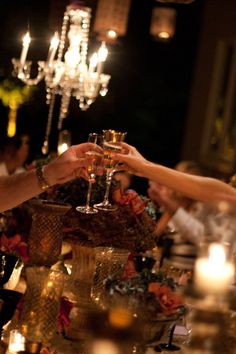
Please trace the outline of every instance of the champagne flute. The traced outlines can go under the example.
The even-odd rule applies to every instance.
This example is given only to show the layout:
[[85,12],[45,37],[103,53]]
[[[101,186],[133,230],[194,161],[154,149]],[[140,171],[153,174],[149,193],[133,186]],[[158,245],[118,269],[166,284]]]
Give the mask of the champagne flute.
[[[90,150],[92,151],[85,152],[87,153],[85,154],[91,158],[91,162],[88,167],[87,169],[89,176],[89,181],[87,194],[86,199],[86,205],[84,206],[78,206],[77,205],[76,210],[82,213],[89,214],[94,214],[98,212],[98,210],[90,205],[91,193],[92,189],[92,185],[95,178],[96,177],[98,168],[101,166],[103,155],[95,151]],[[98,145],[102,145],[103,136],[100,134],[94,133],[90,133],[89,136],[88,141],[94,143]]]
[[119,163],[112,158],[112,153],[116,152],[120,153],[122,148],[120,143],[125,140],[126,132],[121,132],[113,130],[103,130],[103,155],[104,153],[103,160],[103,164],[106,171],[106,189],[103,202],[98,204],[95,204],[94,207],[100,210],[107,211],[115,211],[117,208],[117,206],[110,203],[109,199],[109,195],[111,186],[112,178],[118,164]]

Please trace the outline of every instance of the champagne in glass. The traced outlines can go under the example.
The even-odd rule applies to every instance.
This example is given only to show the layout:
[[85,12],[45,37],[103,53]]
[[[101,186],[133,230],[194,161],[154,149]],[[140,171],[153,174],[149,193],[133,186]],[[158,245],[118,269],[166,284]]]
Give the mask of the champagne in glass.
[[[87,169],[89,176],[89,182],[87,194],[86,199],[86,205],[84,206],[77,206],[76,209],[78,211],[87,214],[94,214],[98,212],[98,210],[90,205],[91,193],[92,189],[92,185],[97,174],[97,172],[102,163],[103,155],[93,150],[86,152],[87,157],[88,156],[90,160],[90,164],[89,164]],[[91,142],[98,144],[96,145],[101,145],[102,143],[103,136],[101,134],[91,133],[89,135],[88,141]]]
[[103,156],[103,166],[106,171],[106,189],[104,199],[102,203],[96,204],[95,203],[94,207],[100,210],[107,211],[115,211],[117,208],[117,206],[110,203],[109,196],[111,185],[113,175],[119,163],[113,159],[113,153],[120,153],[122,148],[120,143],[125,140],[126,132],[121,132],[113,130],[103,130],[103,151],[104,149]]

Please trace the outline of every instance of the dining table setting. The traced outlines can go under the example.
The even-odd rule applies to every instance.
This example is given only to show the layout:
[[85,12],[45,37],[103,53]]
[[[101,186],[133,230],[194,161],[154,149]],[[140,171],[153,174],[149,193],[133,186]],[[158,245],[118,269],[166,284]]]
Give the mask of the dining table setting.
[[[98,354],[159,353],[175,352],[181,354],[202,354],[234,353],[236,293],[232,281],[235,269],[224,245],[217,243],[204,244],[204,253],[196,255],[195,263],[172,263],[172,258],[167,254],[165,237],[161,243],[156,231],[157,220],[148,199],[130,189],[124,190],[113,177],[122,167],[113,157],[114,152],[121,152],[126,133],[113,130],[105,130],[101,133],[89,133],[88,141],[100,145],[102,153],[89,152],[88,182],[80,178],[48,189],[39,196],[10,211],[0,214],[0,323],[1,342],[0,353],[63,354],[71,353]],[[173,233],[167,231],[166,240],[173,237]]]

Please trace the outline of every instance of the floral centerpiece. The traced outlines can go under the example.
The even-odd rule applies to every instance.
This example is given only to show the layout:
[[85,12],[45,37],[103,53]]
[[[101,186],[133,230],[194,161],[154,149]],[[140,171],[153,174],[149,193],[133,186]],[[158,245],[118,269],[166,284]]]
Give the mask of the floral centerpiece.
[[[122,192],[118,182],[113,181],[110,198],[117,204],[117,210],[112,212],[99,211],[98,214],[89,215],[80,213],[75,210],[76,206],[85,204],[87,186],[87,182],[82,179],[77,179],[64,185],[55,187],[47,191],[43,196],[46,199],[61,202],[70,203],[73,207],[65,216],[63,221],[64,225],[64,232],[66,237],[86,245],[94,247],[114,247],[127,249],[131,251],[144,251],[152,248],[156,245],[155,222],[145,209],[145,204],[137,193],[132,190]],[[94,204],[99,202],[103,199],[105,188],[105,181],[104,176],[97,178],[97,182],[93,185],[91,203]]]
[[154,271],[151,269],[145,268],[140,271],[142,272],[137,272],[132,258],[130,258],[124,268],[124,270],[116,274],[110,275],[107,279],[105,284],[107,304],[113,306],[114,304],[121,305],[124,303],[143,318],[148,318],[150,319],[171,317],[183,314],[184,310],[183,299],[181,295],[177,290],[176,283],[161,270]]
[[105,283],[105,302],[108,308],[111,312],[123,309],[124,312],[129,312],[136,321],[136,325],[140,328],[140,335],[136,344],[136,352],[141,353],[145,352],[145,348],[153,343],[158,344],[163,336],[168,333],[175,323],[185,312],[185,308],[182,296],[178,292],[175,284],[172,278],[167,277],[161,270],[154,271],[151,269],[145,268],[138,272],[136,270],[135,264],[131,256],[122,271],[109,276]]

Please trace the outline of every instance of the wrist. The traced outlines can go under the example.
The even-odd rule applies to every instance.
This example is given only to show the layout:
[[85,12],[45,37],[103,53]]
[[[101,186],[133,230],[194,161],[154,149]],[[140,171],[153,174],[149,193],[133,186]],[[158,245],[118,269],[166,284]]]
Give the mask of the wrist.
[[37,181],[39,186],[41,190],[45,190],[49,188],[52,184],[51,184],[49,179],[46,173],[45,172],[45,167],[46,167],[42,162],[38,162],[36,165],[35,174],[36,172]]

